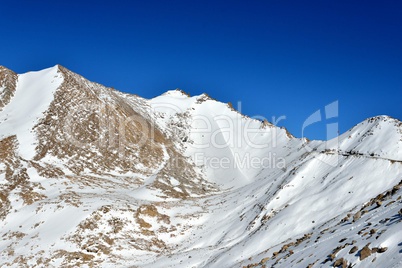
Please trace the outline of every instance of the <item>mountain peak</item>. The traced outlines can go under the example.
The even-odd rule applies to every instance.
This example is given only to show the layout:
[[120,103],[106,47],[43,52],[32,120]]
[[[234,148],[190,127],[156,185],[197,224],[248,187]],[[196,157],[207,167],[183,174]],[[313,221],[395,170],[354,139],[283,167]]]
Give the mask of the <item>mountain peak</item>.
[[380,128],[381,130],[381,126],[386,127],[390,126],[393,127],[397,127],[397,128],[402,126],[402,122],[400,120],[387,115],[380,115],[378,116],[370,117],[356,125],[354,128],[363,128],[367,127]]
[[387,115],[380,115],[372,117],[366,119],[366,121],[371,122],[392,122],[399,121],[400,123],[400,120]]
[[8,68],[4,66],[0,65],[0,74],[3,73],[8,72],[9,73],[13,73],[14,75],[14,72]]
[[161,95],[165,96],[176,97],[182,98],[186,98],[191,97],[190,94],[189,94],[182,90],[178,88],[173,90],[169,90]]
[[28,73],[42,73],[51,72],[56,73],[60,71],[62,67],[63,69],[64,67],[60,66],[62,65],[57,64],[56,65],[43,69],[40,70],[27,72]]

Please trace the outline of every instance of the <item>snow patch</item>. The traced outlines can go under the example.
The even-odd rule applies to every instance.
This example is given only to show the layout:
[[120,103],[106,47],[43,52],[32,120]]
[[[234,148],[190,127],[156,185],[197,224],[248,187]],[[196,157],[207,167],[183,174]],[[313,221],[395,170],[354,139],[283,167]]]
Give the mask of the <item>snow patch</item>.
[[36,152],[37,139],[32,130],[49,106],[53,99],[56,89],[62,84],[63,80],[62,74],[58,72],[58,65],[44,70],[18,75],[18,79],[15,94],[8,105],[0,113],[0,139],[16,134],[19,144],[19,152],[22,157],[26,159],[31,159],[35,156]]

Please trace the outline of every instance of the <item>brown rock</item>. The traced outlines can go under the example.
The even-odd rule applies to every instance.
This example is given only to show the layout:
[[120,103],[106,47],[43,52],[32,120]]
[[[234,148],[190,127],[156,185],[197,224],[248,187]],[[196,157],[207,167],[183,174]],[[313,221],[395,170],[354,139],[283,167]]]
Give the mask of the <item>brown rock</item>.
[[333,266],[336,267],[348,268],[347,267],[347,261],[342,258],[338,259],[338,260],[334,262]]
[[288,245],[284,245],[280,250],[279,253],[285,252],[288,248]]
[[371,249],[369,248],[369,244],[367,244],[360,252],[360,261],[364,260],[365,259],[371,255]]
[[356,246],[352,247],[352,248],[349,252],[349,254],[352,254],[358,251],[358,247]]
[[360,211],[356,213],[353,217],[353,222],[355,222],[360,219],[361,215],[361,212]]
[[333,254],[328,255],[329,260],[331,260],[331,261],[335,259],[336,255],[332,253]]
[[260,261],[263,263],[265,263],[271,258],[267,257],[265,258],[264,258]]

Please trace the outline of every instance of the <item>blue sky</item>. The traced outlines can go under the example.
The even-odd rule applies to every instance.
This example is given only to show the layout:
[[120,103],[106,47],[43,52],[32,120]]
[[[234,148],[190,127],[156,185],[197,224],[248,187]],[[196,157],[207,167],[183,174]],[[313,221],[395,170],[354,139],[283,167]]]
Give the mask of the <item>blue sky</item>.
[[309,138],[326,139],[326,123],[338,122],[341,133],[368,117],[385,114],[402,120],[402,1],[396,1],[210,1],[53,1],[39,1],[1,1],[0,12],[1,33],[0,46],[0,64],[20,73],[41,69],[60,64],[92,80],[117,89],[150,98],[158,95],[169,89],[180,88],[194,96],[204,92],[223,102],[242,103],[242,112],[250,116],[263,116],[272,122],[272,117],[287,116],[278,124],[288,128],[295,136],[300,137],[303,123],[312,113],[334,101],[339,100],[339,117],[325,120],[307,128],[304,134]]

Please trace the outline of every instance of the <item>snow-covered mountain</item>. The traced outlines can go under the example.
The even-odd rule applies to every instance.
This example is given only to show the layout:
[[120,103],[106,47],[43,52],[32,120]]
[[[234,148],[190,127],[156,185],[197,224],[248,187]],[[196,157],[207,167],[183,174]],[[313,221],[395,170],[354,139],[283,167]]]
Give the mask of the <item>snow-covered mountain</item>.
[[304,267],[402,267],[402,122],[387,116],[369,118],[335,139],[327,142],[294,138],[285,128],[279,128],[268,122],[249,118],[235,111],[231,106],[212,99],[207,94],[191,97],[179,90],[174,90],[152,99],[122,93],[88,80],[58,65],[41,71],[18,74],[0,66],[0,266],[13,267]]

